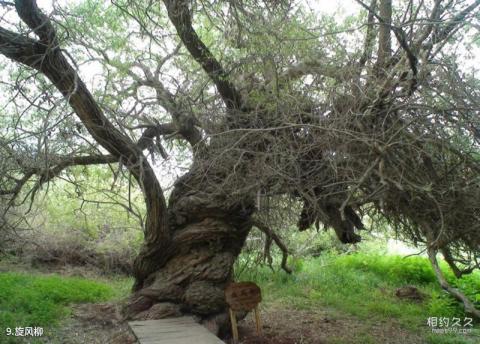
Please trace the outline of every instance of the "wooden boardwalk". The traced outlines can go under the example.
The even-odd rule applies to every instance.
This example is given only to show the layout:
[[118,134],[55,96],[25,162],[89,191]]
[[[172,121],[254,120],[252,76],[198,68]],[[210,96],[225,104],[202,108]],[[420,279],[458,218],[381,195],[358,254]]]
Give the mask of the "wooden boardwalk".
[[130,327],[141,344],[226,344],[210,332],[203,326],[197,323],[190,317],[179,317],[177,318],[170,318],[158,320],[134,321],[128,323]]

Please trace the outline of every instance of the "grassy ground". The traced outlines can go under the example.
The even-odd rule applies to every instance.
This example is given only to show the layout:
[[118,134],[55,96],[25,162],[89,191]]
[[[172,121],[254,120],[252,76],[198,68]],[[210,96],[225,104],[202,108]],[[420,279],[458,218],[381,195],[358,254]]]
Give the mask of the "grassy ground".
[[[274,272],[264,266],[245,270],[239,279],[256,281],[261,287],[264,293],[266,303],[300,310],[331,309],[349,314],[365,321],[366,327],[387,320],[394,321],[409,331],[422,334],[426,343],[480,343],[480,331],[474,327],[470,336],[434,334],[427,325],[428,318],[461,318],[463,322],[466,316],[458,303],[440,289],[427,259],[420,257],[407,257],[360,254],[353,254],[337,257],[327,256],[306,261],[294,260],[290,262],[295,271],[293,275],[288,275],[282,271]],[[480,275],[476,274],[454,282],[453,276],[445,270],[447,277],[474,300],[480,301]],[[428,297],[424,302],[418,303],[402,300],[395,296],[396,289],[406,285],[414,285]]]
[[[320,329],[328,337],[318,338],[327,343],[385,343],[384,339],[393,336],[409,338],[411,343],[452,344],[480,343],[480,332],[475,323],[469,335],[458,335],[433,334],[427,323],[427,318],[461,318],[463,323],[465,316],[460,305],[438,287],[428,261],[420,257],[407,257],[366,254],[353,254],[338,256],[323,256],[319,258],[306,260],[296,259],[289,263],[295,270],[292,275],[260,266],[250,267],[242,272],[238,279],[256,281],[262,288],[264,299],[262,309],[266,326],[270,316],[270,330],[273,334],[284,331],[287,336],[295,331],[306,340],[286,342],[314,343]],[[63,275],[31,271],[25,272],[0,272],[0,343],[19,343],[18,338],[5,336],[6,327],[43,327],[45,336],[54,335],[64,324],[61,319],[67,318],[71,312],[73,304],[116,300],[128,295],[132,280],[124,277],[102,277],[86,274],[82,277],[67,277]],[[480,299],[480,277],[477,273],[456,282],[450,273],[446,272],[448,278],[478,303]],[[396,289],[406,285],[414,285],[428,297],[420,303],[398,299],[395,295]],[[34,338],[29,336],[29,342],[36,343]]]
[[[29,272],[2,272],[0,276],[0,343],[7,344],[21,342],[21,337],[6,336],[8,327],[14,334],[17,327],[25,328],[29,327],[43,328],[43,337],[49,337],[53,335],[63,319],[71,313],[71,304],[93,302],[100,302],[119,298],[125,295],[130,281],[124,278],[104,280],[92,280],[79,277],[68,277],[52,274],[45,275]],[[32,336],[25,336],[24,340],[33,343],[41,343],[39,339]]]

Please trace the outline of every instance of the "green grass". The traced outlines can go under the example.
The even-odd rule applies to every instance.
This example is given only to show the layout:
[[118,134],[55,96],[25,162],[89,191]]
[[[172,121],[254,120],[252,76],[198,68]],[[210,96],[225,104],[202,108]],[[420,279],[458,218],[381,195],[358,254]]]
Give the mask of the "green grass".
[[[53,331],[60,321],[70,313],[71,309],[69,305],[74,303],[97,302],[121,298],[125,293],[129,283],[124,279],[113,280],[108,283],[81,278],[52,275],[44,276],[25,273],[0,273],[0,343],[15,343],[15,338],[4,336],[6,328],[25,327],[42,327],[46,336]],[[30,336],[29,340],[34,339]]]
[[[291,276],[281,271],[273,272],[264,266],[246,270],[239,276],[239,280],[254,280],[264,289],[264,299],[268,302],[279,303],[299,309],[311,309],[326,307],[350,314],[372,323],[387,319],[393,319],[403,327],[417,333],[424,333],[427,337],[430,330],[427,326],[427,318],[432,317],[465,317],[462,306],[440,288],[437,283],[428,259],[421,257],[407,257],[356,253],[342,256],[326,256],[308,260],[292,260],[291,264],[295,271]],[[442,266],[448,279],[472,298],[478,301],[480,296],[480,274],[474,274],[454,282],[454,276]],[[405,285],[414,285],[429,297],[421,304],[398,299],[395,295],[395,289]],[[425,339],[431,343],[470,343],[469,341],[449,336],[431,336]]]
[[[391,318],[407,329],[425,336],[425,342],[432,344],[460,344],[480,342],[477,328],[470,337],[439,335],[431,334],[427,324],[428,317],[465,317],[461,305],[440,289],[427,259],[420,257],[404,257],[369,254],[353,254],[338,256],[325,256],[308,260],[296,259],[289,261],[295,272],[291,275],[259,266],[244,270],[238,280],[254,280],[262,287],[265,302],[300,309],[313,309],[327,308],[336,311],[353,315],[363,320],[367,326],[376,322]],[[43,327],[46,335],[54,332],[60,321],[71,312],[69,305],[75,303],[117,300],[128,295],[132,280],[124,277],[91,280],[83,278],[25,273],[0,273],[0,343],[15,343],[14,337],[4,337],[5,327]],[[474,274],[458,280],[442,266],[448,279],[478,302],[480,298],[480,274]],[[429,297],[421,304],[401,300],[395,297],[395,289],[405,285],[415,285]],[[362,335],[362,343],[374,342],[367,332]]]

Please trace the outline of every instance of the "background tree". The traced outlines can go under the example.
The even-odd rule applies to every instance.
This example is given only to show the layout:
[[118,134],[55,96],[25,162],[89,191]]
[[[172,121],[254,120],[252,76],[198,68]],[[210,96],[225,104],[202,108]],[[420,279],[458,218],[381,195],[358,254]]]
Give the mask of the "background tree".
[[[30,196],[71,165],[118,164],[111,169],[126,172],[143,191],[146,209],[144,246],[134,264],[135,286],[125,314],[135,318],[154,318],[192,312],[215,331],[227,322],[223,290],[232,277],[232,266],[252,226],[261,230],[287,253],[274,227],[295,217],[300,231],[319,224],[332,228],[343,243],[359,242],[363,215],[385,218],[405,241],[425,244],[441,285],[464,303],[467,311],[479,315],[469,300],[446,283],[435,259],[439,250],[458,276],[477,268],[480,239],[479,121],[478,80],[460,64],[476,34],[480,1],[357,1],[359,14],[339,22],[308,10],[304,2],[282,1],[113,1],[111,5],[90,0],[71,8],[56,7],[47,17],[33,0],[1,2],[4,13],[0,30],[0,51],[7,59],[3,75],[5,128],[1,130],[2,170],[0,194],[11,208],[27,185]],[[167,197],[154,169],[154,157],[168,158],[170,154],[190,157],[189,171],[177,179]]]

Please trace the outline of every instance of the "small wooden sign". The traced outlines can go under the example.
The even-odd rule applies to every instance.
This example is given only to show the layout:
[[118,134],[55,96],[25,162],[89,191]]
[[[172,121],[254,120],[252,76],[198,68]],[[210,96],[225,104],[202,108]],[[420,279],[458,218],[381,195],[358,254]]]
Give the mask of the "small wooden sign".
[[251,282],[240,282],[236,283],[230,283],[227,287],[225,292],[226,301],[232,310],[237,311],[250,311],[254,309],[262,300],[261,295],[261,289],[255,283]]
[[261,331],[260,319],[257,306],[262,301],[260,287],[252,282],[239,282],[237,283],[230,283],[225,290],[225,295],[226,301],[229,306],[229,310],[232,327],[232,331],[234,343],[238,343],[238,331],[236,317],[234,311],[249,311],[254,310],[257,334],[260,335]]

